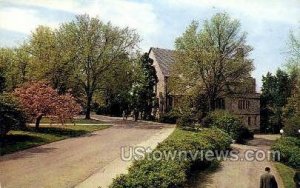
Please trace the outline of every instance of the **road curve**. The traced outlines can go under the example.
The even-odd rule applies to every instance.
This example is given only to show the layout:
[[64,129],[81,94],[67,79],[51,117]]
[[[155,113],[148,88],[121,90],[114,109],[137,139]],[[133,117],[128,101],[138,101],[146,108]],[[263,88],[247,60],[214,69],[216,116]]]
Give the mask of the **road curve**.
[[[110,123],[115,126],[104,130],[94,132],[90,134],[80,137],[67,139],[14,153],[0,157],[0,188],[17,188],[38,187],[42,188],[73,187],[77,186],[84,187],[98,187],[99,182],[95,181],[95,175],[101,176],[102,169],[110,169],[112,165],[119,161],[120,157],[121,146],[133,146],[141,144],[144,146],[153,146],[167,137],[174,129],[173,125],[155,123],[151,122],[142,122],[124,121],[119,118],[115,118],[100,116],[93,117]],[[123,172],[127,167],[123,165],[119,172]],[[106,177],[111,179],[102,183],[106,185],[110,182],[112,177]],[[110,174],[114,175],[117,174],[118,169]]]

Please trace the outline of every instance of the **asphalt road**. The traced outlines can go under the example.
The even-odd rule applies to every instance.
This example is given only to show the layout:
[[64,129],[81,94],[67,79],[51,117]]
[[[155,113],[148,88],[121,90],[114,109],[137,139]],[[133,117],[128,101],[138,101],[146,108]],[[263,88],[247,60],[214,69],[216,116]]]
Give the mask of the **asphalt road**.
[[[36,188],[49,187],[53,188],[74,187],[88,181],[95,174],[120,159],[121,146],[134,146],[140,143],[144,143],[154,144],[151,140],[156,139],[152,135],[161,135],[159,139],[163,140],[172,132],[174,126],[148,122],[142,122],[124,121],[120,118],[114,118],[102,116],[93,116],[105,122],[115,125],[113,127],[80,137],[68,139],[29,149],[0,157],[0,188],[24,188],[31,187]],[[90,187],[97,187],[94,183]]]

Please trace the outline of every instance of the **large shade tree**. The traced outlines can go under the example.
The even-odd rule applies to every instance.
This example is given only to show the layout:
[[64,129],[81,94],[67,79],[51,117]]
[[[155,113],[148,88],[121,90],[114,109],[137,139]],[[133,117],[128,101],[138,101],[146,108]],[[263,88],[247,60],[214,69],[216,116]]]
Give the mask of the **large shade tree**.
[[85,96],[85,103],[86,119],[90,119],[91,107],[94,95],[96,91],[101,89],[102,87],[101,83],[107,73],[112,69],[117,66],[117,63],[133,53],[139,40],[139,36],[135,32],[135,31],[128,28],[121,28],[114,26],[110,23],[104,23],[97,18],[91,18],[87,15],[81,15],[76,17],[76,20],[62,25],[58,31],[60,34],[59,39],[64,47],[64,53],[68,54],[67,59],[72,62],[74,87],[73,91],[77,91],[77,94]]
[[291,97],[287,99],[288,101],[287,105],[285,107],[284,111],[284,115],[285,119],[289,119],[294,117],[299,118],[300,114],[300,34],[298,29],[298,35],[294,32],[291,33],[290,36],[288,44],[289,44],[288,49],[288,62],[286,65],[291,78],[292,89],[291,93]]
[[274,76],[270,72],[262,78],[263,83],[262,87],[261,104],[261,127],[263,131],[267,131],[278,132],[282,128],[283,124],[283,108],[287,103],[292,91],[293,86],[292,83],[293,82],[291,76],[287,73],[279,69]]
[[216,99],[221,95],[229,91],[231,87],[238,83],[246,81],[253,69],[253,65],[252,61],[248,56],[252,49],[246,42],[246,33],[241,31],[241,25],[239,21],[231,18],[225,13],[218,13],[209,20],[206,20],[201,28],[199,27],[199,23],[195,21],[192,22],[181,36],[177,38],[175,43],[176,51],[176,62],[173,67],[172,74],[171,87],[173,91],[182,94],[186,94],[197,97],[201,94],[208,102],[207,106],[209,111],[214,110]]

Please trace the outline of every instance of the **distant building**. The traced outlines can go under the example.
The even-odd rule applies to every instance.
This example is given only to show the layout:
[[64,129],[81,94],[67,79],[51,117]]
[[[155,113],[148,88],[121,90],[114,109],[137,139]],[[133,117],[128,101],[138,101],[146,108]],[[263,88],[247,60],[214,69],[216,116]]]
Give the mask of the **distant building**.
[[[232,113],[238,115],[249,129],[256,130],[260,130],[260,94],[256,92],[256,83],[254,78],[251,77],[250,76],[246,84],[241,82],[241,85],[244,85],[243,89],[238,88],[234,88],[235,93],[225,95],[217,100],[216,105],[217,108],[227,110]],[[158,114],[162,114],[166,113],[172,109],[176,104],[177,100],[181,100],[177,97],[171,95],[168,89],[168,79],[170,76],[170,69],[171,65],[175,62],[173,50],[157,48],[150,48],[149,55],[150,58],[153,59],[153,65],[157,71],[158,82],[155,88],[155,91],[158,104]]]

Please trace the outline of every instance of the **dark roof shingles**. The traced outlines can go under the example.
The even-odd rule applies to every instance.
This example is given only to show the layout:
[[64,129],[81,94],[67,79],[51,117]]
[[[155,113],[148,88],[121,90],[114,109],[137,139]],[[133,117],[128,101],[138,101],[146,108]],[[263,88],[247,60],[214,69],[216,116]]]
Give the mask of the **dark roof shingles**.
[[170,70],[171,66],[175,61],[174,55],[174,51],[173,50],[157,48],[151,48],[151,49],[153,52],[156,60],[164,76],[170,76]]

